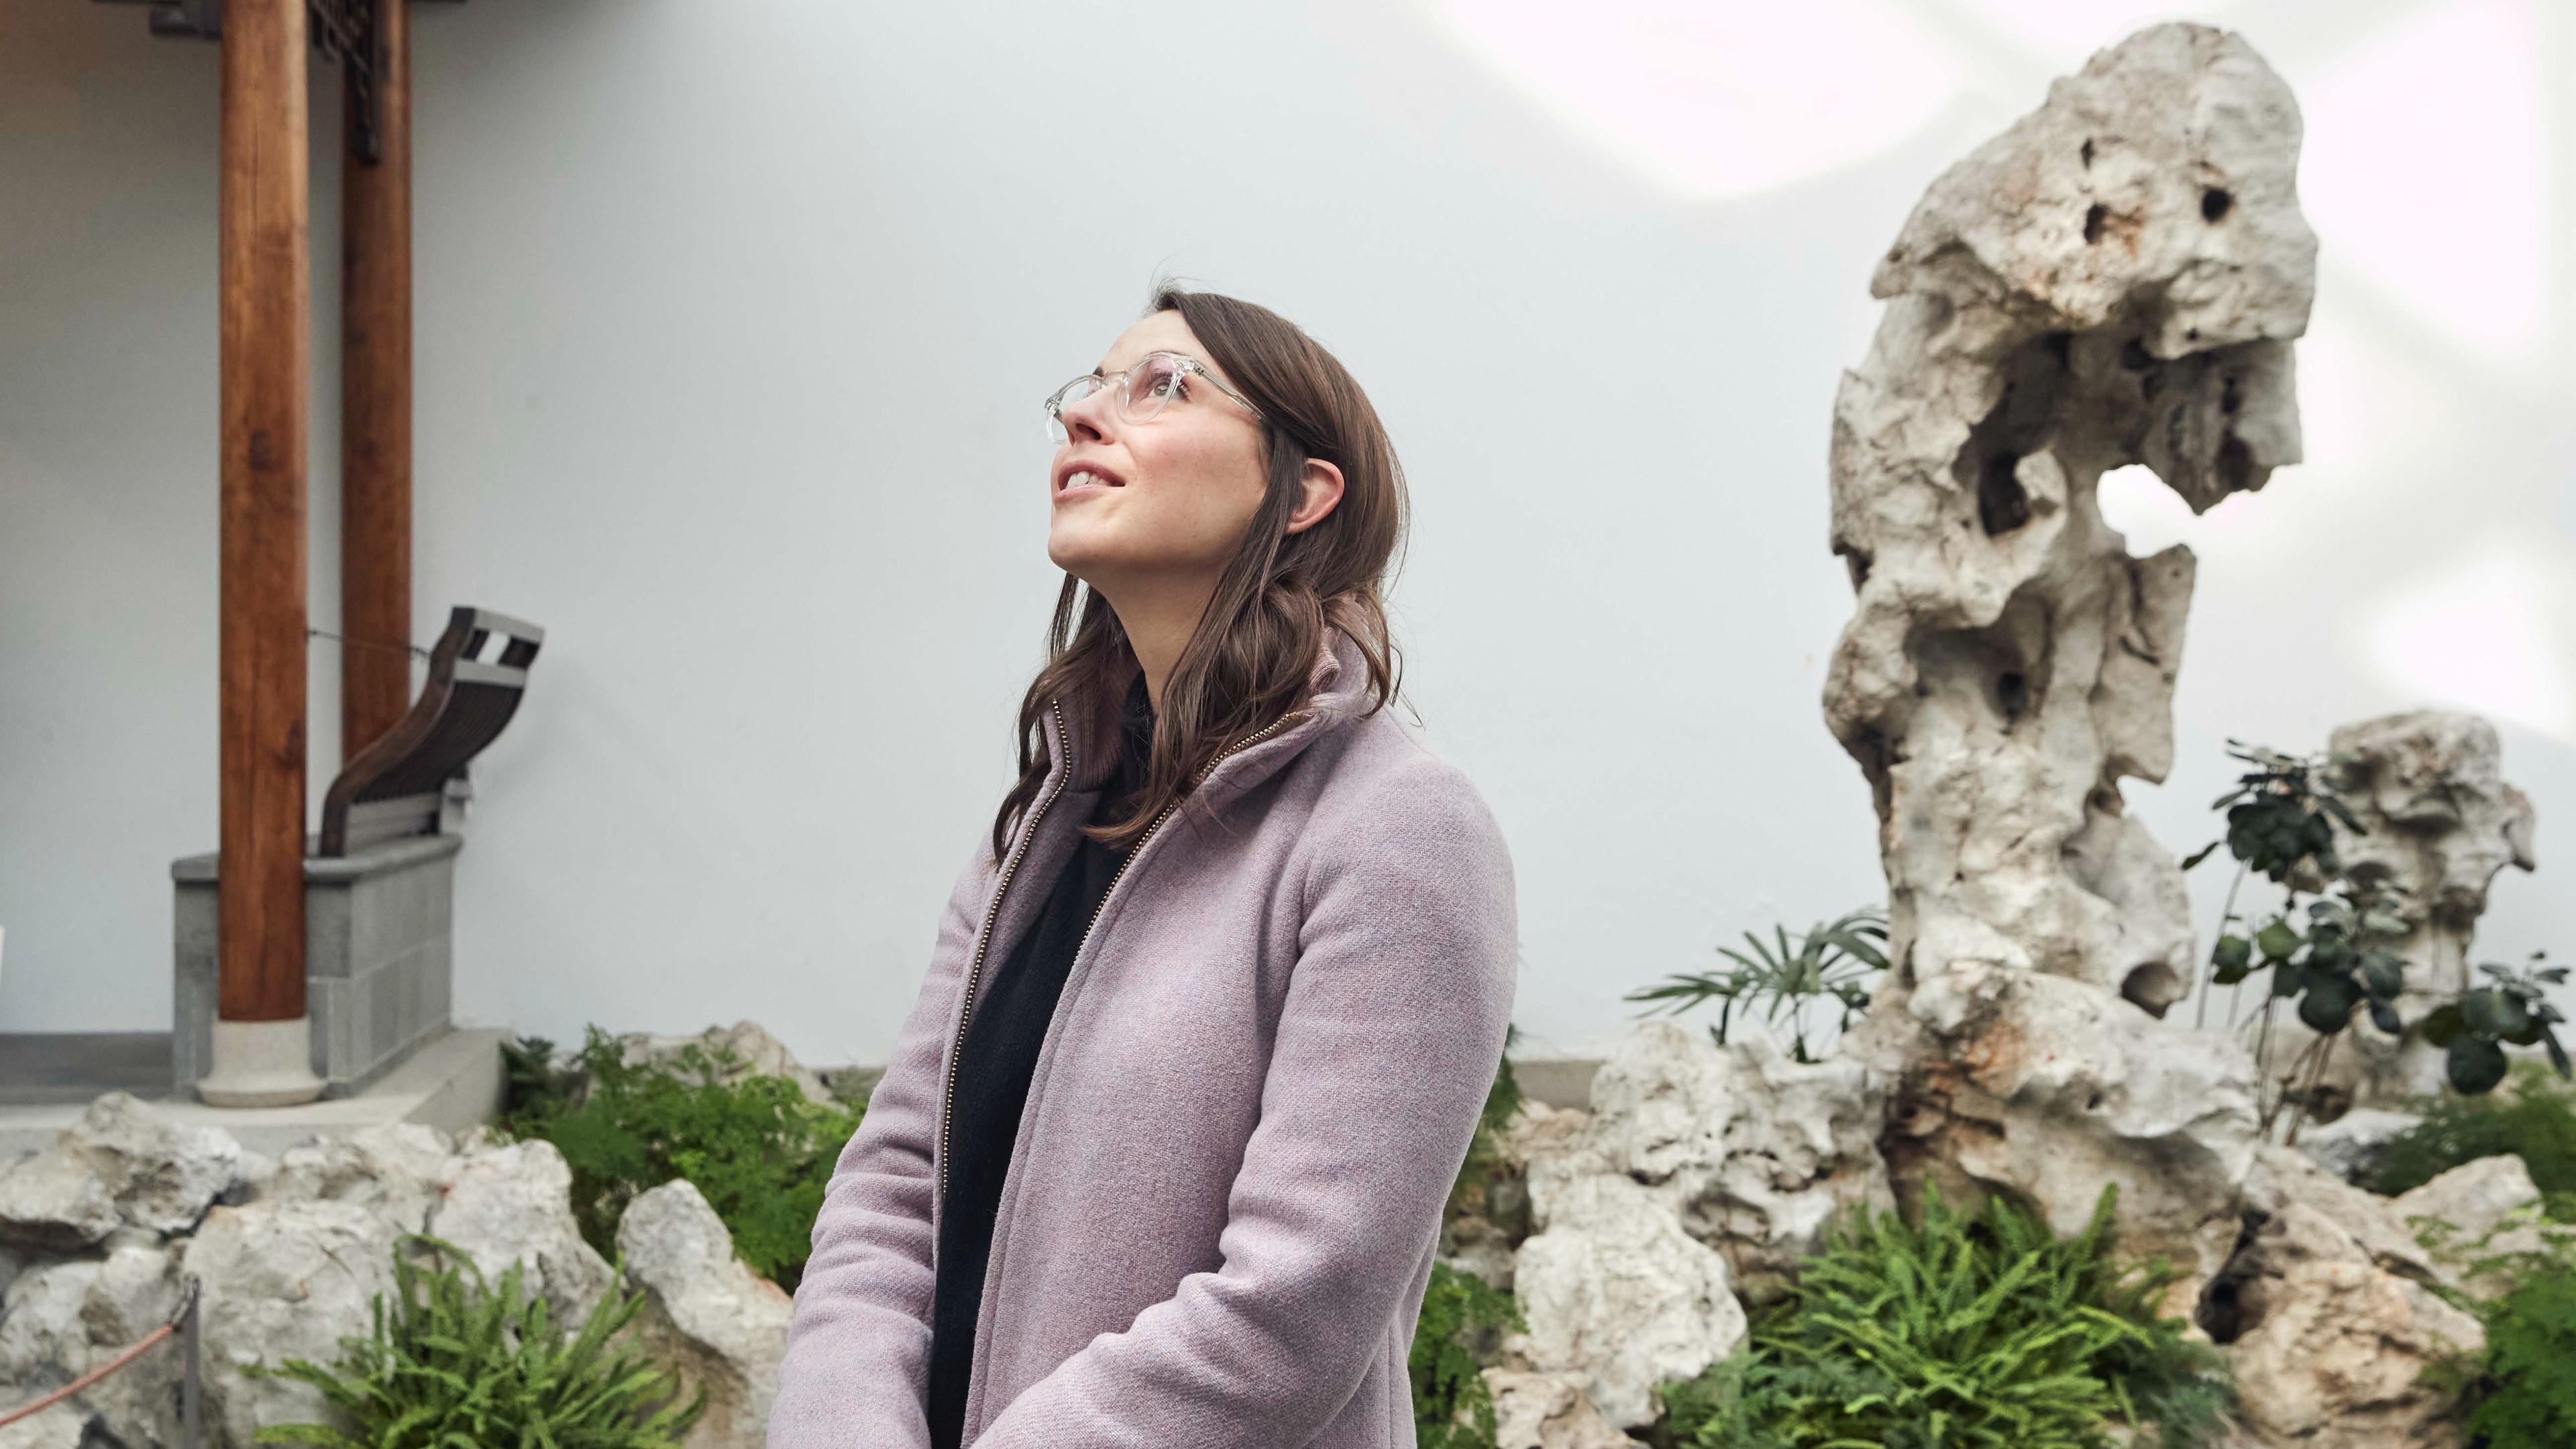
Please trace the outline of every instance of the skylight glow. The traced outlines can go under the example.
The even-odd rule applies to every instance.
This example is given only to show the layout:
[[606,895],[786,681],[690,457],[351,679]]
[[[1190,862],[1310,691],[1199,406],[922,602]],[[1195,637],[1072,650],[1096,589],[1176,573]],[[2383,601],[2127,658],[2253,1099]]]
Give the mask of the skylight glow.
[[1441,0],[1438,10],[1470,48],[1581,132],[1662,187],[1691,196],[1726,197],[1761,191],[1860,160],[1898,144],[1933,117],[1962,88],[1963,68],[1948,44],[1903,6],[1880,0],[1804,0],[1788,6],[1721,5],[1689,0],[1598,0],[1579,6],[1556,0]]

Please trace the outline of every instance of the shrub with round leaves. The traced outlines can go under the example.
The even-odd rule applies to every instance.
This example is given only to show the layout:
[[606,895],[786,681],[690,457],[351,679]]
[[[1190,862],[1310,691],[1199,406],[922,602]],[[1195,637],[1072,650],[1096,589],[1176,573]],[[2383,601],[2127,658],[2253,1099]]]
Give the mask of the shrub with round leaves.
[[2532,965],[2517,971],[2495,963],[2481,964],[2477,970],[2491,982],[2466,991],[2458,1001],[2439,1008],[2426,1018],[2421,1029],[2427,1043],[2446,1050],[2446,1073],[2453,1088],[2473,1096],[2491,1090],[2504,1079],[2509,1062],[2503,1046],[2543,1046],[2553,1068],[2564,1078],[2571,1076],[2570,1058],[2553,1029],[2566,1018],[2546,997],[2546,988],[2566,982],[2569,968],[2544,966],[2545,955],[2535,952]]
[[[2256,1050],[2263,1093],[2259,1116],[2267,1132],[2283,1107],[2293,1105],[2291,1140],[2301,1116],[2320,1100],[2334,1041],[2360,1011],[2380,1032],[2401,1037],[2408,1027],[2397,1005],[2407,986],[2407,962],[2385,943],[2407,934],[2404,894],[2389,883],[2346,876],[2334,847],[2336,825],[2358,834],[2366,830],[2336,794],[2340,777],[2336,761],[2290,755],[2230,739],[2230,755],[2252,766],[2215,805],[2228,809],[2227,833],[2182,863],[2187,870],[2224,846],[2240,863],[2210,960],[2210,985],[2233,987],[2269,971]],[[2506,1045],[2542,1046],[2562,1076],[2570,1075],[2569,1061],[2552,1028],[2564,1019],[2545,998],[2545,987],[2565,981],[2566,968],[2533,968],[2517,973],[2491,963],[2479,969],[2492,980],[2435,1009],[2419,1026],[2423,1039],[2446,1052],[2446,1079],[2462,1095],[2491,1091],[2506,1076]],[[2283,908],[2250,933],[2235,930],[2234,901],[2248,874],[2260,874],[2285,887]],[[2296,1045],[2299,1055],[2285,1073],[2274,1067],[2273,1012],[2285,1000],[2316,1039]],[[2301,910],[2299,896],[2314,894]]]

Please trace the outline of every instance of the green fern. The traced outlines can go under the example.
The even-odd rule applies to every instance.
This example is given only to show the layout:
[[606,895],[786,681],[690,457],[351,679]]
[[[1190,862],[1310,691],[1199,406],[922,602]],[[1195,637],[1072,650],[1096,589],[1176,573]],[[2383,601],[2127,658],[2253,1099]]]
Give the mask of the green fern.
[[[2435,1292],[2481,1320],[2486,1340],[2483,1351],[2455,1354],[2430,1364],[2423,1376],[2428,1385],[2456,1401],[2471,1449],[2565,1449],[2576,1437],[2576,1321],[2576,1230],[2515,1213],[2475,1240],[2456,1242],[2452,1225],[2435,1220],[2418,1237],[2450,1263],[2463,1264],[2466,1278],[2500,1281],[2511,1286],[2490,1301],[2440,1286]],[[2498,1236],[2537,1227],[2537,1247],[2484,1252]]]
[[[393,1254],[397,1298],[390,1322],[384,1293],[372,1297],[372,1336],[345,1335],[335,1368],[292,1357],[281,1366],[247,1365],[245,1376],[295,1379],[312,1385],[355,1426],[351,1432],[323,1423],[272,1424],[257,1428],[253,1442],[317,1444],[329,1449],[473,1449],[477,1446],[550,1446],[554,1449],[674,1449],[705,1409],[704,1384],[685,1406],[676,1404],[680,1380],[638,1353],[608,1350],[609,1340],[644,1306],[644,1291],[621,1297],[622,1259],[607,1297],[570,1340],[550,1319],[547,1302],[523,1289],[523,1265],[513,1261],[494,1290],[466,1252],[429,1234],[405,1234]],[[459,1265],[424,1271],[402,1245],[416,1240]]]
[[2576,1256],[2561,1251],[2557,1265],[2532,1274],[2483,1313],[2488,1341],[2482,1383],[2466,1427],[2490,1449],[2562,1449],[2576,1442],[2576,1339]]
[[[810,1233],[838,1154],[856,1129],[864,1110],[813,1103],[791,1080],[759,1074],[728,1083],[719,1079],[742,1064],[728,1048],[710,1054],[699,1043],[686,1044],[673,1062],[629,1065],[619,1040],[595,1025],[589,1027],[576,1069],[589,1075],[589,1091],[578,1107],[567,1094],[532,1085],[523,1110],[505,1121],[505,1135],[548,1140],[563,1154],[572,1172],[572,1206],[585,1238],[604,1256],[614,1256],[617,1222],[636,1195],[679,1177],[697,1186],[733,1235],[736,1253],[747,1265],[793,1292],[810,1250]],[[550,1081],[543,1056],[530,1051],[513,1069],[534,1084]]]
[[2551,1217],[2576,1223],[2576,1094],[2534,1062],[2516,1068],[2510,1092],[2478,1097],[2439,1096],[2414,1103],[2424,1120],[2390,1142],[2375,1188],[2388,1196],[2405,1192],[2463,1163],[2483,1157],[2511,1154],[2521,1155],[2535,1183],[2551,1201]]
[[1465,1209],[1475,1190],[1487,1184],[1502,1165],[1499,1135],[1526,1100],[1515,1075],[1509,1053],[1521,1036],[1520,1027],[1507,1024],[1504,1051],[1468,1148],[1444,1208],[1444,1221],[1457,1217]]
[[1958,1214],[1928,1187],[1919,1226],[1863,1208],[1832,1230],[1787,1297],[1758,1316],[1744,1352],[1697,1380],[1663,1386],[1675,1443],[1703,1449],[2104,1449],[2108,1422],[2139,1426],[2138,1444],[2180,1449],[2212,1441],[2232,1402],[2215,1349],[2185,1339],[2182,1321],[2158,1317],[2155,1306],[2178,1272],[2162,1263],[2124,1269],[2111,1254],[2115,1191],[2106,1188],[2086,1229],[2062,1241],[2042,1222],[1992,1199],[1981,1216]]
[[1513,1298],[1470,1274],[1435,1259],[1408,1357],[1419,1449],[1494,1449],[1499,1431],[1496,1412],[1472,1345],[1478,1335],[1503,1328],[1526,1329],[1526,1322]]
[[531,1120],[567,1106],[579,1073],[555,1064],[556,1044],[544,1037],[522,1036],[501,1043],[505,1074],[502,1118],[504,1125]]

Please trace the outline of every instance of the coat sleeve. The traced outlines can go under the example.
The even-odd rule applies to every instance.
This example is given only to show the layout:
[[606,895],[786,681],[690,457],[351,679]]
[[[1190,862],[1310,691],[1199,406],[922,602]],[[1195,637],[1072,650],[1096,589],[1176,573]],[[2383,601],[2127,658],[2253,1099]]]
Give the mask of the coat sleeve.
[[975,1449],[1166,1449],[1177,1444],[1289,1449],[1305,1444],[1349,1402],[1385,1341],[1439,1220],[1496,1072],[1516,987],[1517,945],[1512,870],[1499,828],[1462,773],[1426,755],[1370,800],[1365,819],[1337,821],[1310,859],[1303,923],[1254,1126],[1230,1190],[1218,1270],[1192,1273],[1119,1332],[1101,1334],[1015,1398],[972,1443]]
[[933,1152],[938,1126],[946,1037],[992,875],[987,844],[960,874],[944,911],[931,966],[858,1126],[839,1155],[811,1234],[811,1255],[798,1286],[766,1435],[766,1449],[929,1449],[926,1404],[933,1293],[932,1247]]

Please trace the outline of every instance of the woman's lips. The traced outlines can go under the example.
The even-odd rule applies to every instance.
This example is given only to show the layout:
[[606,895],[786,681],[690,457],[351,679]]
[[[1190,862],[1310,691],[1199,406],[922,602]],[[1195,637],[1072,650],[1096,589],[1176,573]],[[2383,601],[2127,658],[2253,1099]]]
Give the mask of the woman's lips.
[[1102,475],[1083,470],[1077,470],[1067,476],[1063,485],[1056,490],[1054,500],[1059,504],[1079,500],[1107,492],[1122,485]]

